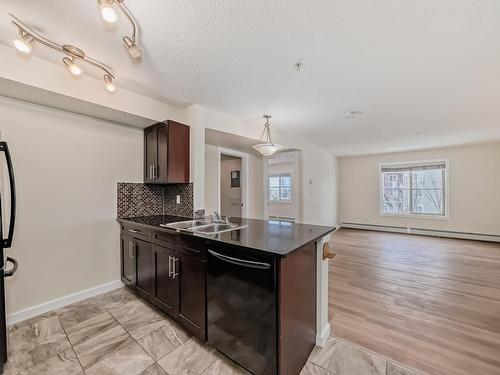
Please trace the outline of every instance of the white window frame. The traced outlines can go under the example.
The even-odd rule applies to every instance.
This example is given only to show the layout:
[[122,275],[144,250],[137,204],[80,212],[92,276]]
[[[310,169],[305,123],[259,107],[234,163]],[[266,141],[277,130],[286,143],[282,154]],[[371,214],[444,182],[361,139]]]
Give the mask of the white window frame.
[[[294,196],[293,185],[293,175],[291,171],[279,171],[281,172],[272,173],[268,174],[267,188],[268,202],[271,204],[289,204],[293,203]],[[292,194],[292,198],[287,200],[271,200],[271,195],[270,193],[271,187],[269,183],[269,179],[272,177],[280,177],[283,176],[290,176],[291,183],[290,187],[292,191],[291,194]],[[280,182],[280,187],[278,188],[281,188],[281,179]]]
[[[450,166],[449,159],[434,159],[432,160],[404,161],[400,162],[388,162],[379,164],[379,216],[394,217],[403,217],[419,219],[419,218],[423,219],[450,220],[450,209],[449,204],[450,200],[449,185],[449,170]],[[383,193],[383,178],[382,171],[384,167],[393,166],[408,166],[432,164],[445,164],[444,191],[444,215],[434,214],[402,213],[388,213],[383,211],[384,204]]]

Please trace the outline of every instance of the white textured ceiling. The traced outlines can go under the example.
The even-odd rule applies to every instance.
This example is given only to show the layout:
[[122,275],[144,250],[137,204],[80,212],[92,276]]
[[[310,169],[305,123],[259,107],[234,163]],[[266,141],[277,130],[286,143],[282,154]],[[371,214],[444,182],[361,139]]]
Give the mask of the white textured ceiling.
[[[268,112],[273,115],[273,127],[299,134],[342,155],[404,150],[500,139],[500,0],[219,0],[124,0],[140,24],[143,55],[141,63],[133,63],[121,45],[121,36],[127,34],[130,27],[123,15],[115,27],[107,28],[101,20],[95,0],[1,0],[0,5],[0,43],[7,44],[17,34],[6,13],[11,12],[56,41],[78,45],[93,57],[111,65],[118,75],[117,85],[166,101],[188,104],[195,103],[250,120]],[[59,61],[59,55],[36,47],[32,53],[50,60]],[[359,109],[363,114],[352,119],[345,119],[344,112]],[[298,73],[293,64],[300,60],[304,68]]]

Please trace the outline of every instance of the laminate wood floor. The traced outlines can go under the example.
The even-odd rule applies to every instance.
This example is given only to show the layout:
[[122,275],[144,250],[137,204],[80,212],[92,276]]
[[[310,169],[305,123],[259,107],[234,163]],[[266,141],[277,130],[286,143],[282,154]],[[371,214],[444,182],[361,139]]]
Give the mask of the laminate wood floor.
[[342,229],[333,235],[331,245],[337,255],[330,264],[329,309],[333,334],[416,370],[420,374],[445,375],[500,375],[500,244],[356,230]]

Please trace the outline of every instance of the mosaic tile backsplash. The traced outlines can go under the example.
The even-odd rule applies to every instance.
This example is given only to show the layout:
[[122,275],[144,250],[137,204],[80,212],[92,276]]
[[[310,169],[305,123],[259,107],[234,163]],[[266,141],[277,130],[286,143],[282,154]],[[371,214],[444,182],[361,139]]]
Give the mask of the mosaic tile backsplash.
[[[117,185],[117,217],[120,218],[157,215],[171,215],[189,217],[193,217],[194,213],[193,184],[152,185],[140,183],[129,183],[119,182]],[[176,204],[176,196],[180,194],[181,204]]]

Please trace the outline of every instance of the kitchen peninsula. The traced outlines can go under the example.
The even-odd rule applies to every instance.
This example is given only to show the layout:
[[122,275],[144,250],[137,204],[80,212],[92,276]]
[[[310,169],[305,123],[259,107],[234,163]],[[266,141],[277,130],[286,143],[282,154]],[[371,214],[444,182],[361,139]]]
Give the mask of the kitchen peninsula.
[[252,219],[231,219],[237,229],[215,234],[201,234],[194,231],[175,229],[175,223],[184,222],[186,218],[175,216],[154,215],[118,219],[121,227],[121,274],[123,282],[141,296],[191,331],[199,339],[205,341],[254,374],[299,374],[315,345],[316,339],[316,279],[317,241],[335,230],[331,227]]

